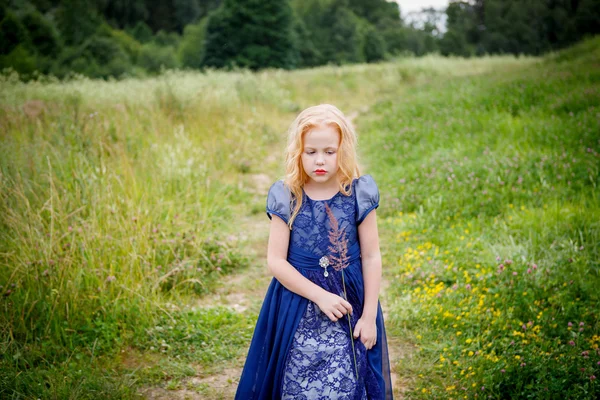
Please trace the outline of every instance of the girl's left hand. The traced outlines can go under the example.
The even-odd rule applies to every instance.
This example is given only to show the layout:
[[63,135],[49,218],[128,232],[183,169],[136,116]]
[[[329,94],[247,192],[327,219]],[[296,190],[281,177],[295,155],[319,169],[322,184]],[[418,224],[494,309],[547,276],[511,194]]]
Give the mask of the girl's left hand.
[[369,351],[376,343],[377,341],[377,329],[376,325],[375,320],[367,319],[360,318],[357,322],[353,332],[354,338],[358,338],[360,336],[361,341]]

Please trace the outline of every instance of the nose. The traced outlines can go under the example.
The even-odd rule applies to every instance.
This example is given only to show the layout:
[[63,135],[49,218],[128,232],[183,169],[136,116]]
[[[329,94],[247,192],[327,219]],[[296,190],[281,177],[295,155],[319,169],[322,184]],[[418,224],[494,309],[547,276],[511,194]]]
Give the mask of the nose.
[[319,155],[316,160],[317,165],[324,165],[324,159],[322,155]]

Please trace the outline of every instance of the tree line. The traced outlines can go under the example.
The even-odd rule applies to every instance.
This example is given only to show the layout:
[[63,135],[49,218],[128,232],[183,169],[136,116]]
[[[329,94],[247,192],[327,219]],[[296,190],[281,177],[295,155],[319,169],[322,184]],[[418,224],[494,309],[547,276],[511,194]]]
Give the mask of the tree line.
[[404,54],[421,55],[437,51],[444,55],[472,56],[497,53],[538,54],[573,43],[586,35],[600,33],[600,0],[487,0],[451,1],[446,10],[446,31],[439,29],[441,13],[433,9],[423,10],[424,20],[417,24],[404,21],[397,3],[384,0],[171,0],[161,1],[137,0],[0,0],[0,69],[12,68],[26,78],[38,73],[64,77],[74,72],[97,78],[145,75],[158,72],[163,68],[272,68],[294,69],[330,64],[373,62]]

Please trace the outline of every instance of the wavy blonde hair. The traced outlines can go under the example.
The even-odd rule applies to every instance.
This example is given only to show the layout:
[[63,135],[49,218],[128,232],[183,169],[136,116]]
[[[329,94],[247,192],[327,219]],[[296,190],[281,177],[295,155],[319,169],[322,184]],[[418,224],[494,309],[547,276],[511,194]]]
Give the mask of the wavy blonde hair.
[[285,160],[286,168],[286,173],[284,181],[290,190],[293,199],[291,204],[292,212],[288,224],[290,229],[301,207],[303,198],[302,193],[302,187],[308,181],[309,177],[303,169],[301,156],[304,149],[304,138],[307,132],[317,127],[331,126],[340,134],[340,142],[337,160],[338,166],[337,177],[339,181],[340,191],[347,196],[351,194],[352,180],[360,176],[356,152],[357,136],[351,123],[337,107],[329,104],[321,104],[304,110],[298,115],[289,128],[288,133],[288,142]]

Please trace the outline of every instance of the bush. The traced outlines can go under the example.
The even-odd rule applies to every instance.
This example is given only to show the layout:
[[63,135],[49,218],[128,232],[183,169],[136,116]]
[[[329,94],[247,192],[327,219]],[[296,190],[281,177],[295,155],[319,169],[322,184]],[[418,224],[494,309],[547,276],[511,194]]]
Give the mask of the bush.
[[61,46],[58,31],[50,21],[45,18],[37,11],[26,13],[21,21],[28,34],[32,45],[38,53],[44,56],[47,56],[59,54],[61,50]]
[[367,62],[374,62],[379,61],[384,59],[386,51],[386,44],[384,38],[373,27],[369,26],[366,30],[364,34],[363,45],[363,51],[364,57]]
[[150,43],[142,45],[138,61],[138,65],[144,68],[150,72],[156,73],[160,72],[161,68],[165,68],[170,69],[175,68],[178,66],[176,54],[174,48],[170,46],[163,47],[159,46],[154,43]]
[[146,43],[152,40],[153,34],[151,29],[143,21],[139,21],[132,30],[131,34],[135,39],[141,43]]
[[92,77],[97,78],[118,77],[130,71],[132,67],[131,61],[128,55],[119,45],[116,41],[110,38],[101,36],[93,36],[79,47],[66,50],[54,71],[58,76],[64,76],[69,71],[65,69],[71,68],[74,71]]
[[8,55],[0,55],[0,70],[7,68],[11,68],[18,72],[22,77],[27,77],[36,70],[36,60],[23,45],[17,45]]
[[136,40],[133,36],[124,31],[111,28],[107,23],[101,25],[97,31],[96,35],[109,38],[118,44],[128,55],[132,62],[136,62],[138,57],[141,50],[141,43]]
[[192,68],[198,69],[202,67],[202,62],[204,55],[204,43],[207,23],[207,19],[205,18],[197,24],[190,24],[185,27],[179,50],[179,59],[182,66]]
[[170,46],[177,47],[180,41],[180,36],[173,32],[167,32],[160,30],[152,40],[156,44],[163,47]]

